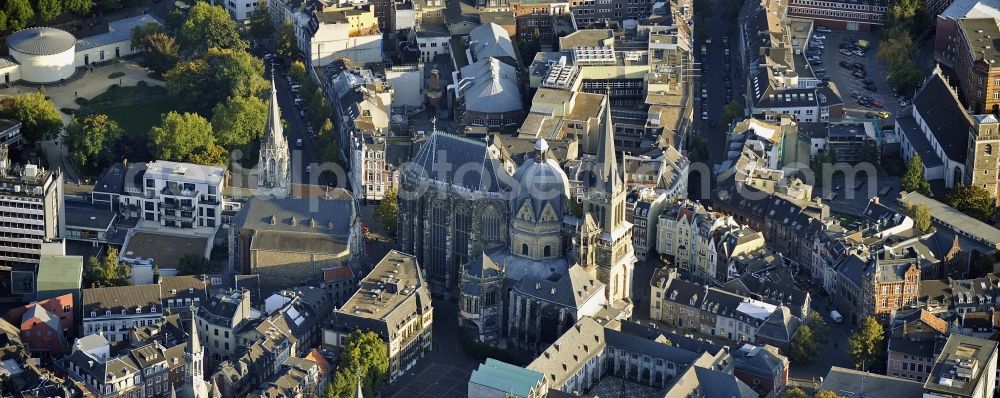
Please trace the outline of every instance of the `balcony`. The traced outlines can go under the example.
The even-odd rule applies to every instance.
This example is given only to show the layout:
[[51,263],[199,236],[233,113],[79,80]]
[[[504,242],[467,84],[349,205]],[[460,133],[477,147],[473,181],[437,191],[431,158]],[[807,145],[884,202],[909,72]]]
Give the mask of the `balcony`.
[[168,185],[161,189],[160,193],[163,195],[171,196],[196,197],[200,194],[198,190],[186,190],[176,186],[172,187]]

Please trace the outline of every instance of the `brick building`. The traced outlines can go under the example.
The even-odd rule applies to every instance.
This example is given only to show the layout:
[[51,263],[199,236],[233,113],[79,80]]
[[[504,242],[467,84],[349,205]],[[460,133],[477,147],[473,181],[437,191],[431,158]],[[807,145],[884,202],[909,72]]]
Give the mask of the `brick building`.
[[68,339],[74,337],[74,310],[72,294],[65,294],[58,297],[36,302],[9,310],[4,318],[13,325],[19,326],[21,340],[33,354],[41,356],[57,356],[64,352],[67,347]]
[[1000,112],[1000,65],[995,64],[1000,58],[1000,54],[994,42],[996,38],[1000,36],[1000,27],[993,18],[974,18],[958,20],[958,39],[956,44],[957,52],[954,64],[954,70],[959,86],[959,92],[964,106],[975,114]]

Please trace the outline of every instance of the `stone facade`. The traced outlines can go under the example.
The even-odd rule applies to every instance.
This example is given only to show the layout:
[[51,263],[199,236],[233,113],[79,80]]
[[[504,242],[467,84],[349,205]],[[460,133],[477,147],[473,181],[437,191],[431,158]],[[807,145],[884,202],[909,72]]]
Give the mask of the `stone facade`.
[[973,117],[973,122],[968,141],[968,146],[966,172],[966,184],[970,186],[980,186],[992,194],[994,199],[998,199],[998,189],[1000,189],[1000,172],[998,168],[1000,164],[997,160],[1000,155],[1000,123],[995,115],[978,115]]

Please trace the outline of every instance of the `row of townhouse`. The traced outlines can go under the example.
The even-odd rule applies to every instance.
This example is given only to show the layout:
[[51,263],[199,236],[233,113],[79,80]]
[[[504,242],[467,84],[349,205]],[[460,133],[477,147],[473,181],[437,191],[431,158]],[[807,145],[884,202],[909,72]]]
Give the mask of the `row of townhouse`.
[[661,268],[655,273],[651,281],[650,304],[650,318],[681,329],[691,330],[737,342],[755,342],[759,344],[770,344],[783,349],[788,348],[801,322],[800,318],[792,314],[791,310],[785,305],[776,306],[763,301],[756,300],[721,289],[698,284],[680,279],[674,269]]

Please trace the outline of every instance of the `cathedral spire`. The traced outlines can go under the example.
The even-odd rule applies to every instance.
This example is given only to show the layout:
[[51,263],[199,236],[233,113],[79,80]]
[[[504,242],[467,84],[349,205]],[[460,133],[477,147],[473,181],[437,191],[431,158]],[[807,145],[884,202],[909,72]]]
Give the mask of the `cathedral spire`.
[[617,167],[617,161],[614,140],[614,128],[612,120],[610,102],[610,92],[606,97],[604,111],[604,125],[600,132],[599,143],[597,154],[597,177],[593,182],[592,187],[602,189],[606,192],[611,193],[615,193],[623,188],[623,183]]
[[272,76],[270,94],[268,106],[268,115],[264,133],[265,135],[265,143],[271,145],[276,148],[280,147],[280,141],[283,136],[283,131],[281,123],[281,115],[278,103],[276,87],[274,80]]

